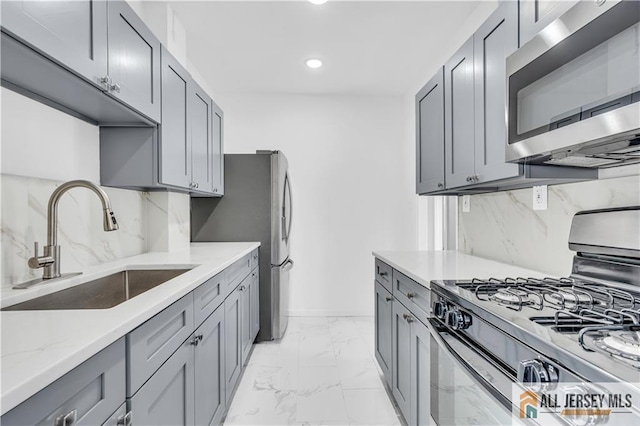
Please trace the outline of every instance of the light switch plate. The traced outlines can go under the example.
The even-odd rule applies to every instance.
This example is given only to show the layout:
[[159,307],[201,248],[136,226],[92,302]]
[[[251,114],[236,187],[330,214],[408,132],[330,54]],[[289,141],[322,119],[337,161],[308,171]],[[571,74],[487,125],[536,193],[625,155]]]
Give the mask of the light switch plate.
[[533,186],[533,210],[547,210],[547,204],[548,196],[547,185],[540,186]]
[[470,195],[463,195],[462,198],[462,212],[468,213],[469,211],[470,213]]

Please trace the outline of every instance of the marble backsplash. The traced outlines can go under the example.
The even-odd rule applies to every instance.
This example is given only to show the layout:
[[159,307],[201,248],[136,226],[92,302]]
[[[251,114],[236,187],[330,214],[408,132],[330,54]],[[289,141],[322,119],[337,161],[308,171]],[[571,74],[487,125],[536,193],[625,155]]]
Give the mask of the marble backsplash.
[[[119,230],[105,233],[102,228],[102,208],[99,200],[92,192],[80,188],[69,191],[60,198],[58,217],[58,243],[61,247],[61,272],[79,271],[84,267],[132,256],[150,251],[178,251],[189,247],[189,195],[164,192],[151,193],[104,187],[111,200],[112,206],[119,223]],[[40,242],[40,251],[46,243],[46,227],[47,205],[50,195],[60,182],[52,180],[2,174],[0,183],[2,203],[1,208],[1,257],[0,262],[2,286],[11,285],[41,276],[42,271],[29,269],[26,261],[33,255],[34,241]]]
[[548,209],[543,211],[534,211],[532,207],[532,188],[526,189],[475,195],[471,196],[471,208],[469,213],[462,213],[462,203],[459,201],[458,224],[458,249],[463,252],[555,275],[566,276],[570,273],[572,260],[574,253],[568,249],[568,237],[573,215],[578,211],[604,208],[640,205],[640,176],[632,175],[578,183],[548,186]]

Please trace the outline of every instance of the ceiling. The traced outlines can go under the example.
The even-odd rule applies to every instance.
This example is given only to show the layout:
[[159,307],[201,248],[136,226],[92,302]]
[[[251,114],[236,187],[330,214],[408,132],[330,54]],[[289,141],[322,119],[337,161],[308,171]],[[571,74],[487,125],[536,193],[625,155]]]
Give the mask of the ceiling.
[[[315,5],[304,0],[290,1],[170,1],[169,3],[187,31],[187,56],[216,93],[353,94],[407,94],[417,83],[427,78],[426,72],[433,72],[433,55],[443,61],[450,52],[441,51],[452,47],[446,42],[475,11],[479,2],[472,1],[331,1],[323,5]],[[321,58],[325,66],[316,70],[307,68],[304,61],[311,57]]]

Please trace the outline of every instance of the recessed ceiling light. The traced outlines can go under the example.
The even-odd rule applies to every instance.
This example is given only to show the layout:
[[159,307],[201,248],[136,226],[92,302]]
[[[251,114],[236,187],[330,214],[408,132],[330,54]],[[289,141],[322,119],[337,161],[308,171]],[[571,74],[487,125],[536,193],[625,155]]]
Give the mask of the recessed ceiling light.
[[306,61],[306,65],[310,68],[315,69],[322,67],[323,63],[320,59],[315,58],[311,58]]
[[327,2],[327,0],[309,0],[310,2],[314,4],[319,5],[323,4]]

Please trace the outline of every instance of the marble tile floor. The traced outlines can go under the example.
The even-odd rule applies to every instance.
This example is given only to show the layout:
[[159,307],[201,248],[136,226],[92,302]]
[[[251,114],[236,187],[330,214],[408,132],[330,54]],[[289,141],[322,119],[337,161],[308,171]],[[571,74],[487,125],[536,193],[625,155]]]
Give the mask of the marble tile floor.
[[256,344],[225,420],[225,425],[400,425],[401,421],[384,387],[381,374],[374,357],[374,317],[291,317],[285,337],[280,342],[264,342]]

